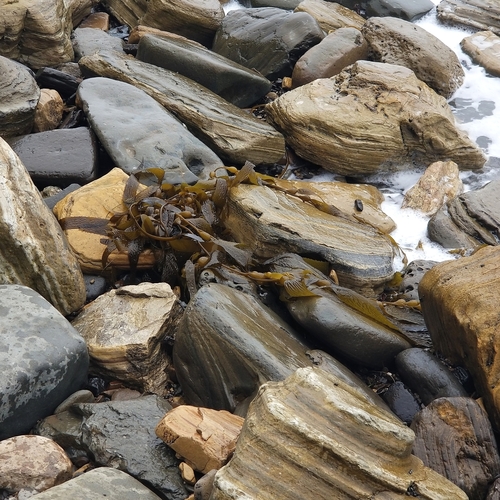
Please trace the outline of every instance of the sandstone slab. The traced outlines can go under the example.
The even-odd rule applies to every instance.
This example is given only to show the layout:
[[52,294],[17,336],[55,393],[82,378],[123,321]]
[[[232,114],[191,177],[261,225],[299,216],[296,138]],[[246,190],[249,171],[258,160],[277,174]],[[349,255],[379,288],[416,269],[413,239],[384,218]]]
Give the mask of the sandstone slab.
[[123,48],[123,43],[120,38],[112,36],[100,29],[94,28],[83,28],[81,27],[74,30],[73,35],[73,47],[75,55],[75,60],[77,61],[82,57],[86,55],[90,55],[99,50],[114,50],[121,51]]
[[89,28],[100,29],[104,31],[108,31],[110,22],[109,21],[109,14],[105,12],[94,12],[85,18],[78,26],[80,28]]
[[500,76],[500,37],[489,31],[482,31],[474,34],[463,39],[460,44],[464,52],[470,56],[475,63],[485,68],[488,73],[494,76]]
[[136,26],[139,22],[139,19],[145,15],[148,3],[147,0],[105,0],[101,3],[106,7],[106,10],[122,23],[132,27]]
[[56,90],[50,89],[41,89],[40,96],[35,112],[33,132],[41,132],[51,130],[56,128],[62,120],[64,105],[62,98]]
[[366,13],[368,17],[388,17],[388,16],[401,19],[408,21],[415,21],[434,8],[434,3],[430,0],[413,0],[409,2],[404,0],[368,0],[366,3]]
[[500,6],[496,0],[443,0],[437,7],[437,15],[439,20],[444,23],[465,26],[480,30],[489,30],[500,36]]

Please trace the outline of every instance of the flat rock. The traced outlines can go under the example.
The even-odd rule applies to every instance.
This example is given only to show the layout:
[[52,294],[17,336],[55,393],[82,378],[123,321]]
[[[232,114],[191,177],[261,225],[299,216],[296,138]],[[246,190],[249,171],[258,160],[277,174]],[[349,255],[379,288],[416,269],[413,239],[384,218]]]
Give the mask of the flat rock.
[[75,60],[77,61],[82,57],[86,55],[90,55],[99,50],[114,50],[121,51],[123,48],[123,43],[120,38],[112,36],[100,29],[87,27],[87,28],[78,27],[73,33],[73,45],[75,56]]
[[344,499],[381,498],[402,499],[416,494],[423,499],[433,500],[466,499],[466,494],[453,484],[422,464],[421,460],[410,454],[415,434],[392,414],[369,403],[355,390],[334,376],[314,368],[301,368],[282,382],[270,382],[264,385],[251,405],[232,460],[216,474],[211,500],[224,500],[247,496],[256,500],[272,498],[278,500],[294,498]]
[[295,9],[295,12],[306,12],[316,19],[318,23],[324,32],[328,33],[339,28],[354,28],[360,30],[365,23],[365,19],[351,9],[345,7],[339,3],[320,0],[302,0]]
[[[86,80],[81,83],[77,93],[77,97],[94,131],[102,144],[117,166],[129,173],[153,166],[164,169],[168,174],[168,183],[194,183],[200,178],[208,178],[209,173],[222,164],[221,160],[209,149],[186,129],[177,119],[143,91],[125,83],[99,77]],[[141,108],[141,114],[136,112]]]
[[437,15],[439,20],[444,23],[469,27],[480,30],[489,30],[500,36],[500,6],[496,0],[443,0],[437,7]]
[[109,14],[105,12],[94,12],[85,18],[78,26],[80,28],[89,28],[100,29],[104,31],[108,31],[110,22],[109,21]]
[[491,31],[482,31],[474,34],[463,39],[460,44],[464,52],[470,56],[474,63],[478,64],[484,68],[488,73],[494,76],[500,76],[500,37],[496,35]]
[[410,1],[400,0],[369,0],[365,2],[366,4],[366,15],[369,17],[373,17],[377,16],[384,17],[390,16],[408,21],[414,21],[418,19],[434,8],[434,3],[430,0],[414,0]]
[[85,302],[85,290],[82,273],[75,257],[71,250],[57,221],[43,201],[42,197],[30,178],[28,173],[19,158],[5,141],[0,138],[0,184],[2,188],[2,196],[0,200],[0,233],[2,240],[0,251],[0,283],[23,284],[35,290],[48,300],[63,314],[68,314],[80,308]]
[[60,313],[36,292],[24,286],[16,285],[0,285],[0,367],[2,375],[0,386],[0,440],[24,433],[28,433],[38,420],[47,416],[67,397],[80,388],[86,379],[89,361],[86,344],[80,335]]
[[390,17],[371,17],[362,28],[362,32],[370,47],[371,55],[375,61],[404,66],[412,70],[418,79],[424,82],[441,95],[448,99],[461,85],[464,78],[464,72],[456,54],[447,46],[436,37],[422,28],[410,22]]
[[461,130],[457,129],[452,112],[445,99],[418,80],[412,71],[401,66],[367,61],[359,61],[332,78],[320,79],[286,93],[266,106],[271,121],[285,136],[287,142],[298,155],[327,169],[343,175],[360,175],[386,170],[400,169],[410,162],[429,164],[435,161],[452,160],[462,169],[480,168],[485,162],[485,155]]
[[232,164],[244,164],[247,160],[255,164],[277,162],[285,153],[284,137],[270,125],[241,110],[197,83],[178,74],[115,52],[102,52],[89,57],[82,58],[79,63],[85,73],[93,76],[97,75],[111,78],[129,83],[143,90],[186,124],[191,132],[224,160]]

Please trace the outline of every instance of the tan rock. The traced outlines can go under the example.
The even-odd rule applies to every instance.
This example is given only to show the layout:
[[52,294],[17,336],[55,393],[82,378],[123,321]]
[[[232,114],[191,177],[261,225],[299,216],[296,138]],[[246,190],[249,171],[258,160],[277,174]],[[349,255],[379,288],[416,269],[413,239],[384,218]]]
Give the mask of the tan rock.
[[176,408],[167,413],[156,428],[156,435],[165,442],[184,459],[193,469],[206,473],[213,469],[218,469],[225,464],[233,452],[244,421],[243,418],[223,410],[219,411],[205,408],[184,405]]
[[170,363],[163,344],[166,336],[172,333],[167,330],[166,326],[177,298],[167,283],[142,283],[138,285],[125,286],[102,295],[85,307],[72,323],[73,327],[80,333],[87,343],[91,360],[91,372],[120,381],[143,392],[149,392],[164,395],[168,378],[166,371]]
[[[79,24],[78,28],[89,28],[100,29],[104,31],[109,31],[109,14],[105,12],[96,12],[91,14],[87,17]],[[128,43],[133,43],[132,41]]]
[[[165,38],[177,40],[188,40],[187,38],[180,35],[148,26],[138,25],[133,28],[130,32],[129,39],[129,43],[134,44],[138,44],[143,36],[149,34]],[[200,47],[204,46],[192,40],[190,40],[190,43]]]
[[55,129],[59,124],[63,116],[64,104],[62,98],[56,90],[50,89],[41,89],[39,101],[35,111],[34,124],[33,132],[41,132]]
[[288,500],[292,498],[336,499],[355,500],[381,499],[402,500],[410,496],[431,500],[466,500],[466,494],[446,479],[423,465],[421,460],[410,454],[414,438],[414,433],[392,414],[371,403],[357,390],[336,377],[319,369],[301,368],[282,382],[270,382],[263,385],[251,405],[231,461],[216,474],[211,500],[225,500],[248,497],[257,500]]
[[57,443],[45,437],[33,435],[21,435],[0,441],[0,490],[6,489],[11,493],[20,493],[25,498],[72,479],[73,465],[64,451]]
[[189,484],[194,485],[196,482],[196,477],[194,471],[191,466],[184,462],[179,463],[179,467],[181,474],[183,480]]
[[500,76],[500,37],[490,31],[481,31],[463,39],[460,44],[463,51],[470,56],[473,61],[483,67],[489,73],[494,76]]
[[427,215],[433,215],[449,200],[457,196],[463,192],[463,184],[459,176],[458,166],[454,162],[450,161],[443,162],[442,161],[431,164],[413,187],[408,190],[404,197],[402,208],[411,208],[422,212]]

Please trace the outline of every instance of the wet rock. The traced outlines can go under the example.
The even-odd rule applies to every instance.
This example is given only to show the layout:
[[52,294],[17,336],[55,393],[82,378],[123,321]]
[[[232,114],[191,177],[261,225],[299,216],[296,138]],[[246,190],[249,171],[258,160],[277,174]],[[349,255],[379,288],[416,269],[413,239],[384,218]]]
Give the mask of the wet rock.
[[[173,33],[148,26],[140,25],[136,25],[130,32],[128,42],[131,44],[139,44],[142,37],[148,34],[169,39],[180,39],[185,41],[190,39]],[[189,41],[194,45],[200,47],[204,47],[203,45],[193,40]]]
[[156,435],[186,461],[192,468],[205,474],[214,469],[220,469],[228,460],[234,451],[244,420],[243,418],[223,410],[219,411],[186,405],[182,405],[169,411],[156,427]]
[[108,467],[101,467],[85,473],[65,483],[33,497],[37,500],[66,500],[70,498],[85,498],[89,499],[94,498],[104,497],[108,500],[159,500],[160,498],[140,482],[124,472]]
[[334,76],[347,66],[354,63],[360,59],[366,59],[368,55],[368,45],[364,39],[360,31],[354,28],[339,28],[325,37],[321,42],[310,49],[298,60],[293,70],[292,77],[292,87],[295,88],[310,82],[318,78],[326,78]]
[[411,208],[419,211],[427,215],[433,215],[449,200],[457,196],[463,192],[463,184],[459,176],[458,166],[453,162],[448,161],[444,162],[436,162],[430,165],[419,179],[416,184],[405,193],[402,208]]
[[271,90],[271,82],[257,73],[197,44],[193,43],[186,39],[159,37],[147,34],[141,38],[138,48],[137,59],[180,74],[197,82],[238,107],[248,107]]
[[53,89],[60,93],[63,98],[66,99],[73,95],[77,90],[78,86],[81,81],[81,73],[79,76],[75,76],[54,68],[45,67],[40,69],[36,74],[35,78],[39,86],[43,88]]
[[40,96],[35,112],[33,131],[36,132],[41,132],[55,129],[59,124],[62,119],[64,107],[64,104],[61,97],[56,90],[50,89],[41,89]]
[[486,500],[499,500],[500,498],[500,478],[497,478],[491,485],[488,491],[488,496],[487,494]]
[[426,272],[432,268],[437,263],[436,261],[420,260],[416,260],[411,262],[406,266],[401,274],[402,280],[399,287],[399,293],[401,297],[408,301],[411,300],[419,300],[418,287],[420,281]]
[[255,164],[275,162],[283,156],[285,148],[283,136],[271,126],[234,106],[218,96],[187,78],[164,69],[115,53],[105,52],[82,58],[80,64],[85,73],[108,77],[127,82],[143,90],[183,121],[187,125],[191,132],[227,162],[241,164],[248,160]]
[[95,275],[84,274],[85,285],[86,289],[86,302],[90,302],[94,300],[99,296],[106,292],[108,286],[105,277],[101,276]]
[[40,90],[36,82],[28,70],[23,66],[0,55],[0,114],[2,118],[0,125],[0,136],[13,136],[23,134],[31,131],[34,121],[35,112],[40,96]]
[[490,0],[443,0],[437,7],[437,15],[439,20],[444,23],[455,25],[461,25],[481,30],[489,30],[500,36],[500,5]]
[[76,404],[70,410],[49,417],[37,425],[36,433],[52,438],[64,448],[70,447],[90,453],[96,464],[121,470],[131,475],[164,498],[175,500],[184,500],[187,494],[180,477],[174,453],[154,433],[156,425],[171,407],[164,399],[151,395],[127,401],[114,401],[103,403]]
[[428,223],[427,230],[428,236],[430,240],[439,243],[443,248],[450,249],[458,249],[471,250],[479,246],[479,242],[474,238],[465,233],[451,221],[446,208],[442,208],[434,215],[430,219]]
[[500,429],[500,406],[498,402],[498,359],[494,345],[498,342],[497,307],[500,278],[499,262],[500,246],[482,248],[470,257],[464,257],[458,260],[438,264],[425,275],[420,284],[419,291],[424,317],[436,349],[443,354],[453,363],[465,366],[472,375],[477,391],[483,398],[485,406],[494,425]]
[[54,414],[61,413],[70,409],[74,404],[83,403],[91,403],[95,402],[95,398],[92,392],[83,388],[82,390],[77,391],[64,400],[54,411]]
[[75,56],[75,60],[77,61],[82,57],[86,55],[90,55],[99,50],[111,50],[122,51],[123,47],[123,43],[120,38],[112,36],[100,29],[92,28],[83,28],[81,27],[74,30],[73,35],[73,45]]
[[365,24],[361,30],[370,47],[371,54],[375,61],[404,66],[412,70],[418,79],[423,81],[441,95],[448,99],[461,86],[464,76],[464,72],[456,54],[436,37],[417,25],[404,20],[388,17],[372,17]]
[[85,184],[95,179],[97,174],[99,152],[94,133],[85,126],[72,129],[59,129],[16,137],[8,140],[9,144],[22,161],[34,183],[39,187],[43,187],[55,184],[64,188],[73,183]]
[[0,282],[22,284],[35,290],[48,300],[63,314],[68,314],[80,308],[85,300],[85,289],[82,275],[76,259],[68,246],[63,233],[57,221],[50,212],[18,157],[5,141],[0,138],[0,184],[2,188],[2,195],[0,199],[0,234],[3,242],[0,248]]
[[327,499],[336,498],[356,499],[367,498],[404,498],[408,495],[418,494],[419,498],[431,500],[467,499],[466,495],[458,487],[423,465],[419,459],[410,454],[415,434],[394,416],[374,405],[368,404],[358,392],[335,377],[317,369],[306,368],[298,370],[284,381],[264,384],[250,408],[232,460],[216,474],[211,500],[231,499],[247,495],[257,500],[268,498],[276,499],[305,498]]
[[[70,193],[81,187],[79,184],[70,184],[66,189],[62,189],[56,186],[48,186],[41,191],[45,204],[52,210],[57,203],[66,196]],[[55,191],[50,191],[51,194],[48,197],[46,194],[48,189]]]
[[196,482],[194,489],[194,496],[195,500],[209,500],[211,492],[212,492],[214,479],[216,474],[217,470],[214,469],[205,475]]
[[453,115],[446,101],[417,79],[412,71],[401,66],[365,61],[358,61],[330,79],[317,80],[285,94],[266,106],[272,122],[285,136],[286,140],[299,156],[339,174],[354,176],[402,167],[409,162],[428,164],[440,160],[453,160],[462,169],[480,168],[486,162],[483,153],[463,132],[456,128]]
[[277,8],[265,7],[256,9],[241,9],[232,11],[227,14],[222,22],[221,28],[217,31],[212,48],[215,52],[232,60],[250,69],[255,70],[270,80],[291,75],[294,64],[307,50],[321,41],[324,37],[323,31],[313,17],[304,12],[292,13]]
[[139,23],[139,19],[145,15],[148,3],[147,0],[103,0],[102,4],[110,14],[116,18],[121,23],[133,27]]
[[463,51],[470,56],[473,61],[483,67],[490,74],[494,76],[500,76],[500,37],[489,31],[481,31],[465,38],[461,41],[460,45]]
[[21,435],[0,441],[0,489],[5,489],[11,494],[25,495],[25,499],[34,494],[48,489],[72,478],[73,465],[61,447],[53,441],[44,437],[28,435]]
[[413,395],[402,382],[396,381],[384,392],[382,396],[384,400],[388,405],[394,414],[398,416],[402,421],[408,425],[410,425],[415,416],[420,410],[420,406],[419,404]]
[[18,285],[0,285],[0,332],[0,368],[2,375],[0,382],[0,439],[5,439],[18,434],[28,433],[38,420],[48,415],[66,398],[81,387],[87,376],[88,362],[87,348],[84,341],[72,326],[59,312],[37,293],[27,287]]
[[250,6],[254,8],[267,7],[271,7],[278,8],[286,10],[292,10],[296,8],[299,4],[301,0],[250,0]]
[[416,435],[413,447],[413,453],[423,461],[426,466],[441,474],[462,489],[468,496],[470,500],[483,500],[487,493],[489,484],[500,474],[500,459],[493,430],[486,414],[477,402],[470,398],[454,397],[437,399],[419,413],[411,426]]
[[172,333],[165,330],[165,326],[177,297],[167,283],[142,283],[138,285],[125,286],[102,295],[85,307],[72,323],[73,327],[80,333],[87,343],[91,360],[91,373],[113,380],[118,380],[130,387],[134,387],[143,392],[165,395],[168,377],[166,372],[170,362],[163,344],[165,336]]
[[414,21],[421,17],[434,8],[434,3],[430,0],[413,0],[410,2],[399,0],[368,0],[366,3],[366,15],[369,17],[377,17],[375,16],[385,17],[389,16],[409,21]]
[[[163,168],[169,174],[165,182],[174,183],[186,182],[191,184],[201,178],[207,178],[210,172],[223,164],[216,155],[197,139],[171,114],[144,92],[131,85],[106,78],[92,78],[82,82],[79,87],[77,97],[95,133],[115,164],[128,173],[151,167]],[[136,112],[141,109],[140,115]],[[108,119],[113,116],[112,122]]]

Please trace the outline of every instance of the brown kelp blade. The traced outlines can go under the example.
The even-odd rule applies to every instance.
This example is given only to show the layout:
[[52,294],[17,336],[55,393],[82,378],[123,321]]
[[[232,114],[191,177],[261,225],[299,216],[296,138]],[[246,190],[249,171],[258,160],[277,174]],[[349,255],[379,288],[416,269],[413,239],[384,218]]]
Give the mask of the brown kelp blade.
[[108,219],[105,219],[94,217],[74,216],[76,217],[68,217],[60,219],[59,222],[60,225],[63,230],[76,229],[81,230],[85,232],[102,235],[106,235],[108,227],[109,221]]

